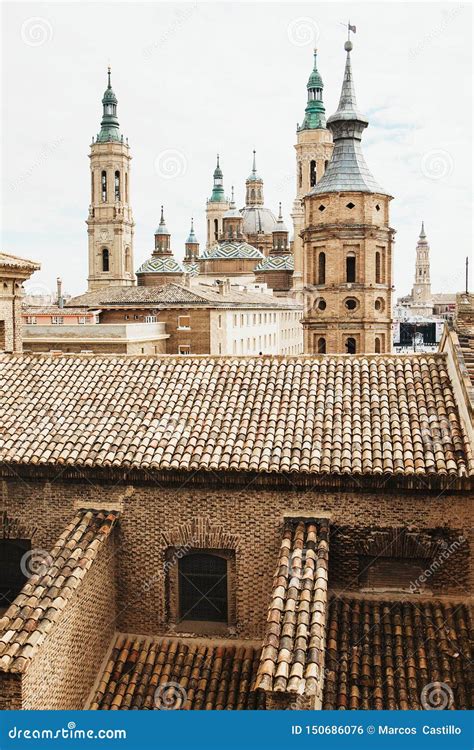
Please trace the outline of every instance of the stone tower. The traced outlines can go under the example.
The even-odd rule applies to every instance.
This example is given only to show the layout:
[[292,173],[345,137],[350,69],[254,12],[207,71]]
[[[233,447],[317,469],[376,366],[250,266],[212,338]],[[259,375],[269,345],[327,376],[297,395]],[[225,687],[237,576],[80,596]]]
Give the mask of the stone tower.
[[216,245],[223,231],[222,222],[223,215],[229,208],[229,202],[225,197],[222,171],[219,161],[219,155],[217,155],[217,163],[213,177],[213,188],[211,196],[208,200],[206,206],[207,232],[207,237],[206,248],[208,249]]
[[199,258],[199,242],[196,236],[194,229],[194,225],[193,218],[191,218],[191,226],[189,234],[185,244],[185,254],[184,263],[192,263],[196,262]]
[[303,324],[305,353],[367,353],[391,351],[392,325],[392,253],[394,230],[389,227],[389,205],[391,198],[377,183],[367,167],[361,148],[362,134],[369,122],[357,109],[351,66],[352,41],[345,42],[347,57],[341,95],[337,112],[328,119],[327,124],[333,135],[334,151],[325,173],[304,199],[305,217],[303,265],[303,279],[306,292]]
[[133,246],[134,224],[129,196],[131,155],[128,143],[120,133],[117,115],[117,99],[111,85],[110,67],[108,73],[108,85],[102,100],[103,112],[100,131],[95,142],[91,144],[90,160],[91,174],[91,198],[87,222],[88,228],[89,262],[88,290],[93,290],[108,286],[132,286],[135,282],[133,271]]
[[326,128],[325,110],[322,96],[323,88],[323,82],[317,67],[317,53],[314,49],[314,66],[307,84],[307,103],[304,120],[301,126],[297,125],[296,162],[296,197],[294,201],[292,214],[294,233],[293,245],[294,267],[293,285],[295,289],[301,288],[303,281],[303,241],[300,235],[304,227],[304,210],[303,201],[304,197],[315,185],[321,178],[331,157],[333,148],[331,131]]
[[433,301],[431,292],[430,273],[430,248],[426,238],[423,221],[416,249],[416,260],[415,279],[412,291],[412,299],[411,310],[412,314],[425,316],[432,314],[433,308]]
[[245,205],[241,210],[243,218],[243,231],[248,241],[252,246],[257,247],[266,257],[270,252],[273,244],[272,233],[275,227],[277,220],[272,211],[264,205],[264,183],[262,177],[258,174],[256,164],[256,150],[253,151],[252,169],[250,175],[246,178],[245,188],[246,196],[245,201]]

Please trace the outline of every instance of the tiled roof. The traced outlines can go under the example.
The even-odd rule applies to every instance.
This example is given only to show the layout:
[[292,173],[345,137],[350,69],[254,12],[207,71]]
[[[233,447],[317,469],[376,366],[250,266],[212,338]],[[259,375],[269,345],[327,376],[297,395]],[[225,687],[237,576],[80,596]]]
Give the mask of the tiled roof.
[[315,695],[320,685],[324,659],[328,566],[328,521],[286,521],[268,613],[266,631],[255,685],[262,690],[293,692],[308,695]]
[[84,305],[90,307],[120,305],[152,305],[157,308],[161,306],[166,308],[173,304],[180,305],[204,307],[228,307],[234,305],[244,305],[250,307],[269,307],[273,309],[288,308],[301,309],[302,305],[292,298],[275,297],[269,294],[239,290],[233,287],[223,295],[214,287],[199,284],[191,289],[183,285],[175,283],[169,283],[161,286],[111,287],[86,293],[69,301],[68,306]]
[[36,262],[32,261],[16,256],[0,252],[0,267],[8,267],[26,270],[32,272],[40,269],[40,264]]
[[447,708],[453,697],[453,708],[466,709],[472,706],[470,692],[472,669],[470,639],[472,624],[467,606],[460,604],[449,604],[438,601],[382,601],[333,598],[329,605],[323,709],[410,709],[433,708],[438,700],[446,700]]
[[171,256],[166,258],[162,257],[152,257],[144,262],[136,272],[138,274],[148,273],[179,274],[184,274],[185,271],[181,263],[179,262]]
[[64,307],[60,307],[56,305],[22,305],[22,313],[29,316],[50,315],[70,317],[86,315],[89,308],[86,306]]
[[286,255],[270,255],[263,260],[255,267],[254,272],[280,271],[294,271],[294,259],[293,255],[288,254]]
[[90,707],[92,710],[103,709],[117,710],[174,708],[186,710],[195,709],[259,709],[265,706],[265,694],[255,691],[253,685],[260,651],[249,645],[219,645],[214,641],[203,642],[192,639],[157,639],[119,635],[114,644]]
[[183,262],[183,267],[187,274],[188,274],[192,277],[198,276],[200,272],[199,263],[197,262],[185,262],[187,261]]
[[325,474],[465,475],[474,472],[470,445],[460,422],[444,354],[340,356],[171,357],[155,356],[0,354],[0,461],[13,464],[39,464],[182,470],[223,470]]
[[0,619],[0,671],[23,672],[48,634],[52,630],[89,569],[93,563],[103,542],[108,536],[118,517],[118,513],[114,511],[80,510],[59,538],[49,555],[42,555],[41,551],[33,550],[24,557],[24,568],[32,574],[20,593]]
[[264,257],[261,251],[245,242],[237,241],[225,241],[206,250],[201,254],[201,260],[229,259],[253,259],[260,260]]

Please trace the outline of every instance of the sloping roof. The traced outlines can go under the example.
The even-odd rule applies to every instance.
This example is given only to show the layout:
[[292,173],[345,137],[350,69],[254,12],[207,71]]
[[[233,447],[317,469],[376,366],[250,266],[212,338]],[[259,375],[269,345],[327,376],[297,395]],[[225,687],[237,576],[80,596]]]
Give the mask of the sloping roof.
[[188,274],[193,277],[198,276],[200,272],[199,263],[197,262],[185,262],[187,261],[183,262],[183,267],[187,274]]
[[263,260],[255,267],[254,272],[287,271],[294,272],[294,257],[290,254],[285,255],[270,255]]
[[31,273],[35,271],[40,269],[40,264],[36,262],[28,260],[27,259],[12,255],[6,253],[0,252],[0,267],[9,267],[15,269],[20,269],[28,271]]
[[122,710],[141,709],[230,709],[234,710],[265,708],[265,695],[255,691],[253,685],[260,650],[248,645],[220,645],[215,640],[204,643],[193,639],[158,639],[118,635],[94,696],[90,709],[118,709]]
[[67,316],[82,316],[88,314],[88,306],[62,307],[55,305],[22,305],[22,313],[29,316],[42,315]]
[[86,293],[68,301],[68,307],[82,305],[90,307],[117,305],[148,305],[168,307],[173,304],[190,306],[209,307],[228,307],[232,305],[244,305],[250,307],[292,308],[299,309],[303,306],[294,299],[277,297],[266,293],[241,291],[231,287],[230,291],[220,295],[218,288],[200,284],[191,288],[175,283],[169,283],[161,286],[111,287]]
[[181,263],[171,256],[169,257],[153,257],[153,256],[145,261],[139,268],[136,273],[138,274],[151,273],[176,274],[184,274],[185,271]]
[[68,603],[75,593],[94,561],[104,541],[110,533],[119,515],[116,511],[79,510],[65,530],[49,554],[37,556],[42,551],[32,550],[25,562],[25,569],[31,571],[32,574],[20,593],[0,619],[0,671],[20,672],[24,671],[47,635],[54,627]]
[[[452,700],[454,709],[471,709],[470,676],[472,670],[470,636],[472,624],[467,606],[462,604],[450,604],[437,601],[381,601],[344,598],[333,598],[329,605],[326,651],[324,697],[323,708],[327,710],[341,709],[408,710],[443,707],[448,709]],[[442,707],[436,701],[447,701]]]
[[320,687],[324,660],[328,566],[329,530],[327,521],[288,521],[285,525],[268,613],[266,630],[255,687],[270,691],[283,691],[315,696]]
[[0,432],[4,437],[0,446],[0,461],[15,464],[94,466],[150,469],[255,471],[260,472],[308,472],[314,474],[373,474],[465,476],[474,472],[470,446],[460,420],[443,354],[353,356],[349,355],[224,357],[190,356],[42,355],[38,354],[0,355]]
[[253,259],[260,260],[264,257],[261,251],[245,242],[239,241],[225,241],[204,251],[200,256],[200,260],[213,260],[249,259]]

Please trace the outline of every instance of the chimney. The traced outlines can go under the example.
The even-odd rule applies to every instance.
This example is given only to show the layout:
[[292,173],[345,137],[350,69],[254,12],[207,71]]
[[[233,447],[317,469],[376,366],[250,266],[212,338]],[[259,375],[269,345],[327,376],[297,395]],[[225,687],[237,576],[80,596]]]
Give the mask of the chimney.
[[57,280],[57,304],[59,308],[63,308],[64,306],[64,300],[62,294],[62,281],[60,277],[58,277]]

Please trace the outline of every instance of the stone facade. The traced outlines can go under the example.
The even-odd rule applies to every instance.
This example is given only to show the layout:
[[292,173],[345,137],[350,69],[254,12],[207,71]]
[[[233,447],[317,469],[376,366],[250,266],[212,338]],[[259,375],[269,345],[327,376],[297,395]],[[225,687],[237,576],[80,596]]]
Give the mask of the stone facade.
[[13,352],[21,352],[23,347],[22,320],[22,303],[24,295],[23,284],[30,277],[32,273],[40,268],[39,264],[0,252],[0,351]]

